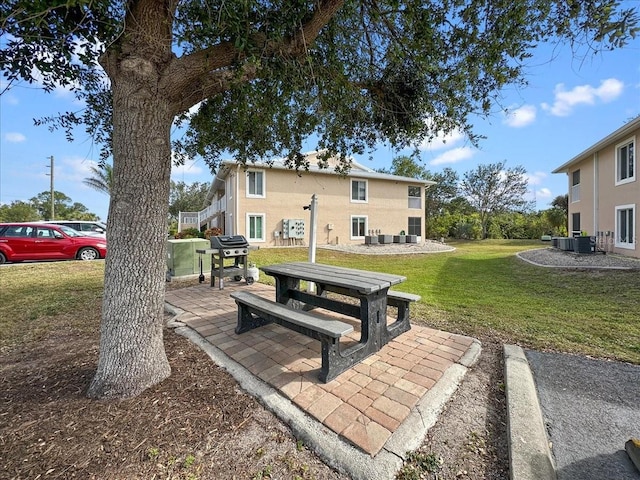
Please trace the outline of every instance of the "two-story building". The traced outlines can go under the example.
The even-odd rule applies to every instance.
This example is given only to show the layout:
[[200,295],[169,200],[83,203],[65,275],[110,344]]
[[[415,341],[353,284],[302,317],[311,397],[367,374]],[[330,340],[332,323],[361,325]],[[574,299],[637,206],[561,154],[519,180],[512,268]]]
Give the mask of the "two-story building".
[[640,258],[637,239],[637,218],[640,201],[640,188],[635,163],[637,156],[637,138],[640,134],[640,117],[637,117],[553,171],[553,173],[566,173],[568,177],[569,200],[568,207],[569,233],[578,236],[582,231],[596,237],[599,246],[607,251]]
[[323,170],[317,166],[317,151],[305,155],[310,165],[309,171],[296,171],[286,167],[282,161],[276,160],[269,163],[257,163],[244,166],[234,161],[223,161],[207,195],[211,205],[201,212],[191,214],[193,224],[219,228],[227,235],[244,235],[251,244],[265,247],[274,246],[309,245],[310,213],[307,208],[314,193],[317,200],[316,244],[347,244],[364,243],[365,236],[377,234],[399,235],[403,233],[424,239],[424,190],[433,182],[375,172],[354,161],[348,174],[341,175],[334,172],[335,160],[329,160],[329,168]]

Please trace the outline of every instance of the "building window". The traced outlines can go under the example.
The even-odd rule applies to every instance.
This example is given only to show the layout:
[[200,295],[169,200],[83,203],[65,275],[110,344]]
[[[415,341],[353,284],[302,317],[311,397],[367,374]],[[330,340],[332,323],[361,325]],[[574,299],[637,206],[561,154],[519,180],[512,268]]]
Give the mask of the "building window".
[[615,246],[620,248],[635,249],[635,224],[634,220],[635,216],[635,204],[630,205],[624,205],[616,207],[616,227]]
[[635,180],[635,167],[634,163],[635,157],[635,136],[634,138],[626,141],[616,146],[616,185],[631,182]]
[[265,240],[264,234],[265,216],[264,214],[247,213],[247,237],[248,241],[257,241],[264,242]]
[[409,217],[408,220],[408,235],[414,235],[421,236],[422,234],[421,223],[422,225],[422,217]]
[[570,195],[570,199],[571,203],[580,201],[580,170],[575,170],[577,171],[572,172],[572,183]]
[[367,230],[367,226],[368,220],[366,216],[351,216],[351,240],[357,239],[361,239],[365,237]]
[[351,180],[351,202],[359,202],[366,203],[368,199],[368,194],[367,190],[368,186],[366,180]]
[[257,170],[249,170],[246,177],[247,179],[247,197],[261,198],[265,198],[265,176],[263,171]]
[[571,227],[572,235],[575,236],[577,235],[581,235],[580,217],[580,213],[573,213],[572,216],[572,223]]
[[421,196],[422,188],[418,186],[408,186],[408,208],[415,209],[422,209],[422,203]]

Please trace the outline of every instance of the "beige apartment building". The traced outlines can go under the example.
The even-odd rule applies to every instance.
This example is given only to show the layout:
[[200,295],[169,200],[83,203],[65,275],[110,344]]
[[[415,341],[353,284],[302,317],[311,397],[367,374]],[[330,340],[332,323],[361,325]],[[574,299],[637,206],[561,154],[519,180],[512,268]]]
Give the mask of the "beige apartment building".
[[252,245],[266,247],[310,245],[310,200],[315,193],[317,203],[316,244],[364,244],[365,236],[381,234],[398,235],[416,235],[419,240],[424,240],[424,189],[433,182],[375,172],[353,161],[350,172],[346,175],[337,174],[333,169],[335,162],[330,160],[328,169],[317,168],[317,152],[305,154],[310,164],[309,171],[295,171],[286,167],[282,161],[275,160],[272,165],[257,163],[245,167],[233,161],[223,161],[211,186],[208,197],[211,205],[194,217],[190,222],[221,229],[225,235],[244,235]]
[[553,173],[566,173],[568,178],[569,200],[569,233],[575,235],[585,232],[591,236],[595,236],[599,247],[605,251],[640,258],[640,251],[637,240],[637,219],[640,202],[640,184],[635,163],[637,156],[637,138],[640,134],[640,116],[623,126],[553,171]]

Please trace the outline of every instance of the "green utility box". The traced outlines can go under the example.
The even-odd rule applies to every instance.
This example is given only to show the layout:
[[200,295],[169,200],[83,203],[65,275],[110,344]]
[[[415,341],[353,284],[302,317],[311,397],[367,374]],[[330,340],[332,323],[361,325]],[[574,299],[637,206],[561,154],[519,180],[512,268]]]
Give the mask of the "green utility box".
[[195,252],[198,249],[206,249],[210,248],[210,241],[205,239],[197,238],[191,239],[172,239],[167,241],[167,269],[170,276],[177,277],[191,275],[200,273],[200,258],[202,261],[202,272],[206,274],[211,270],[211,255],[201,255]]

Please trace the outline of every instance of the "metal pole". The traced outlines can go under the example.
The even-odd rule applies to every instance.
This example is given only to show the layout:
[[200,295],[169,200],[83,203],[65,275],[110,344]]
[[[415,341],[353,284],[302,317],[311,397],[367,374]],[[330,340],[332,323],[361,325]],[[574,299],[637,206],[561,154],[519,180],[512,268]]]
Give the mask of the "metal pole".
[[50,177],[50,216],[50,220],[55,220],[55,211],[54,207],[55,203],[54,179],[54,156],[49,156],[50,162],[50,174],[48,174]]

